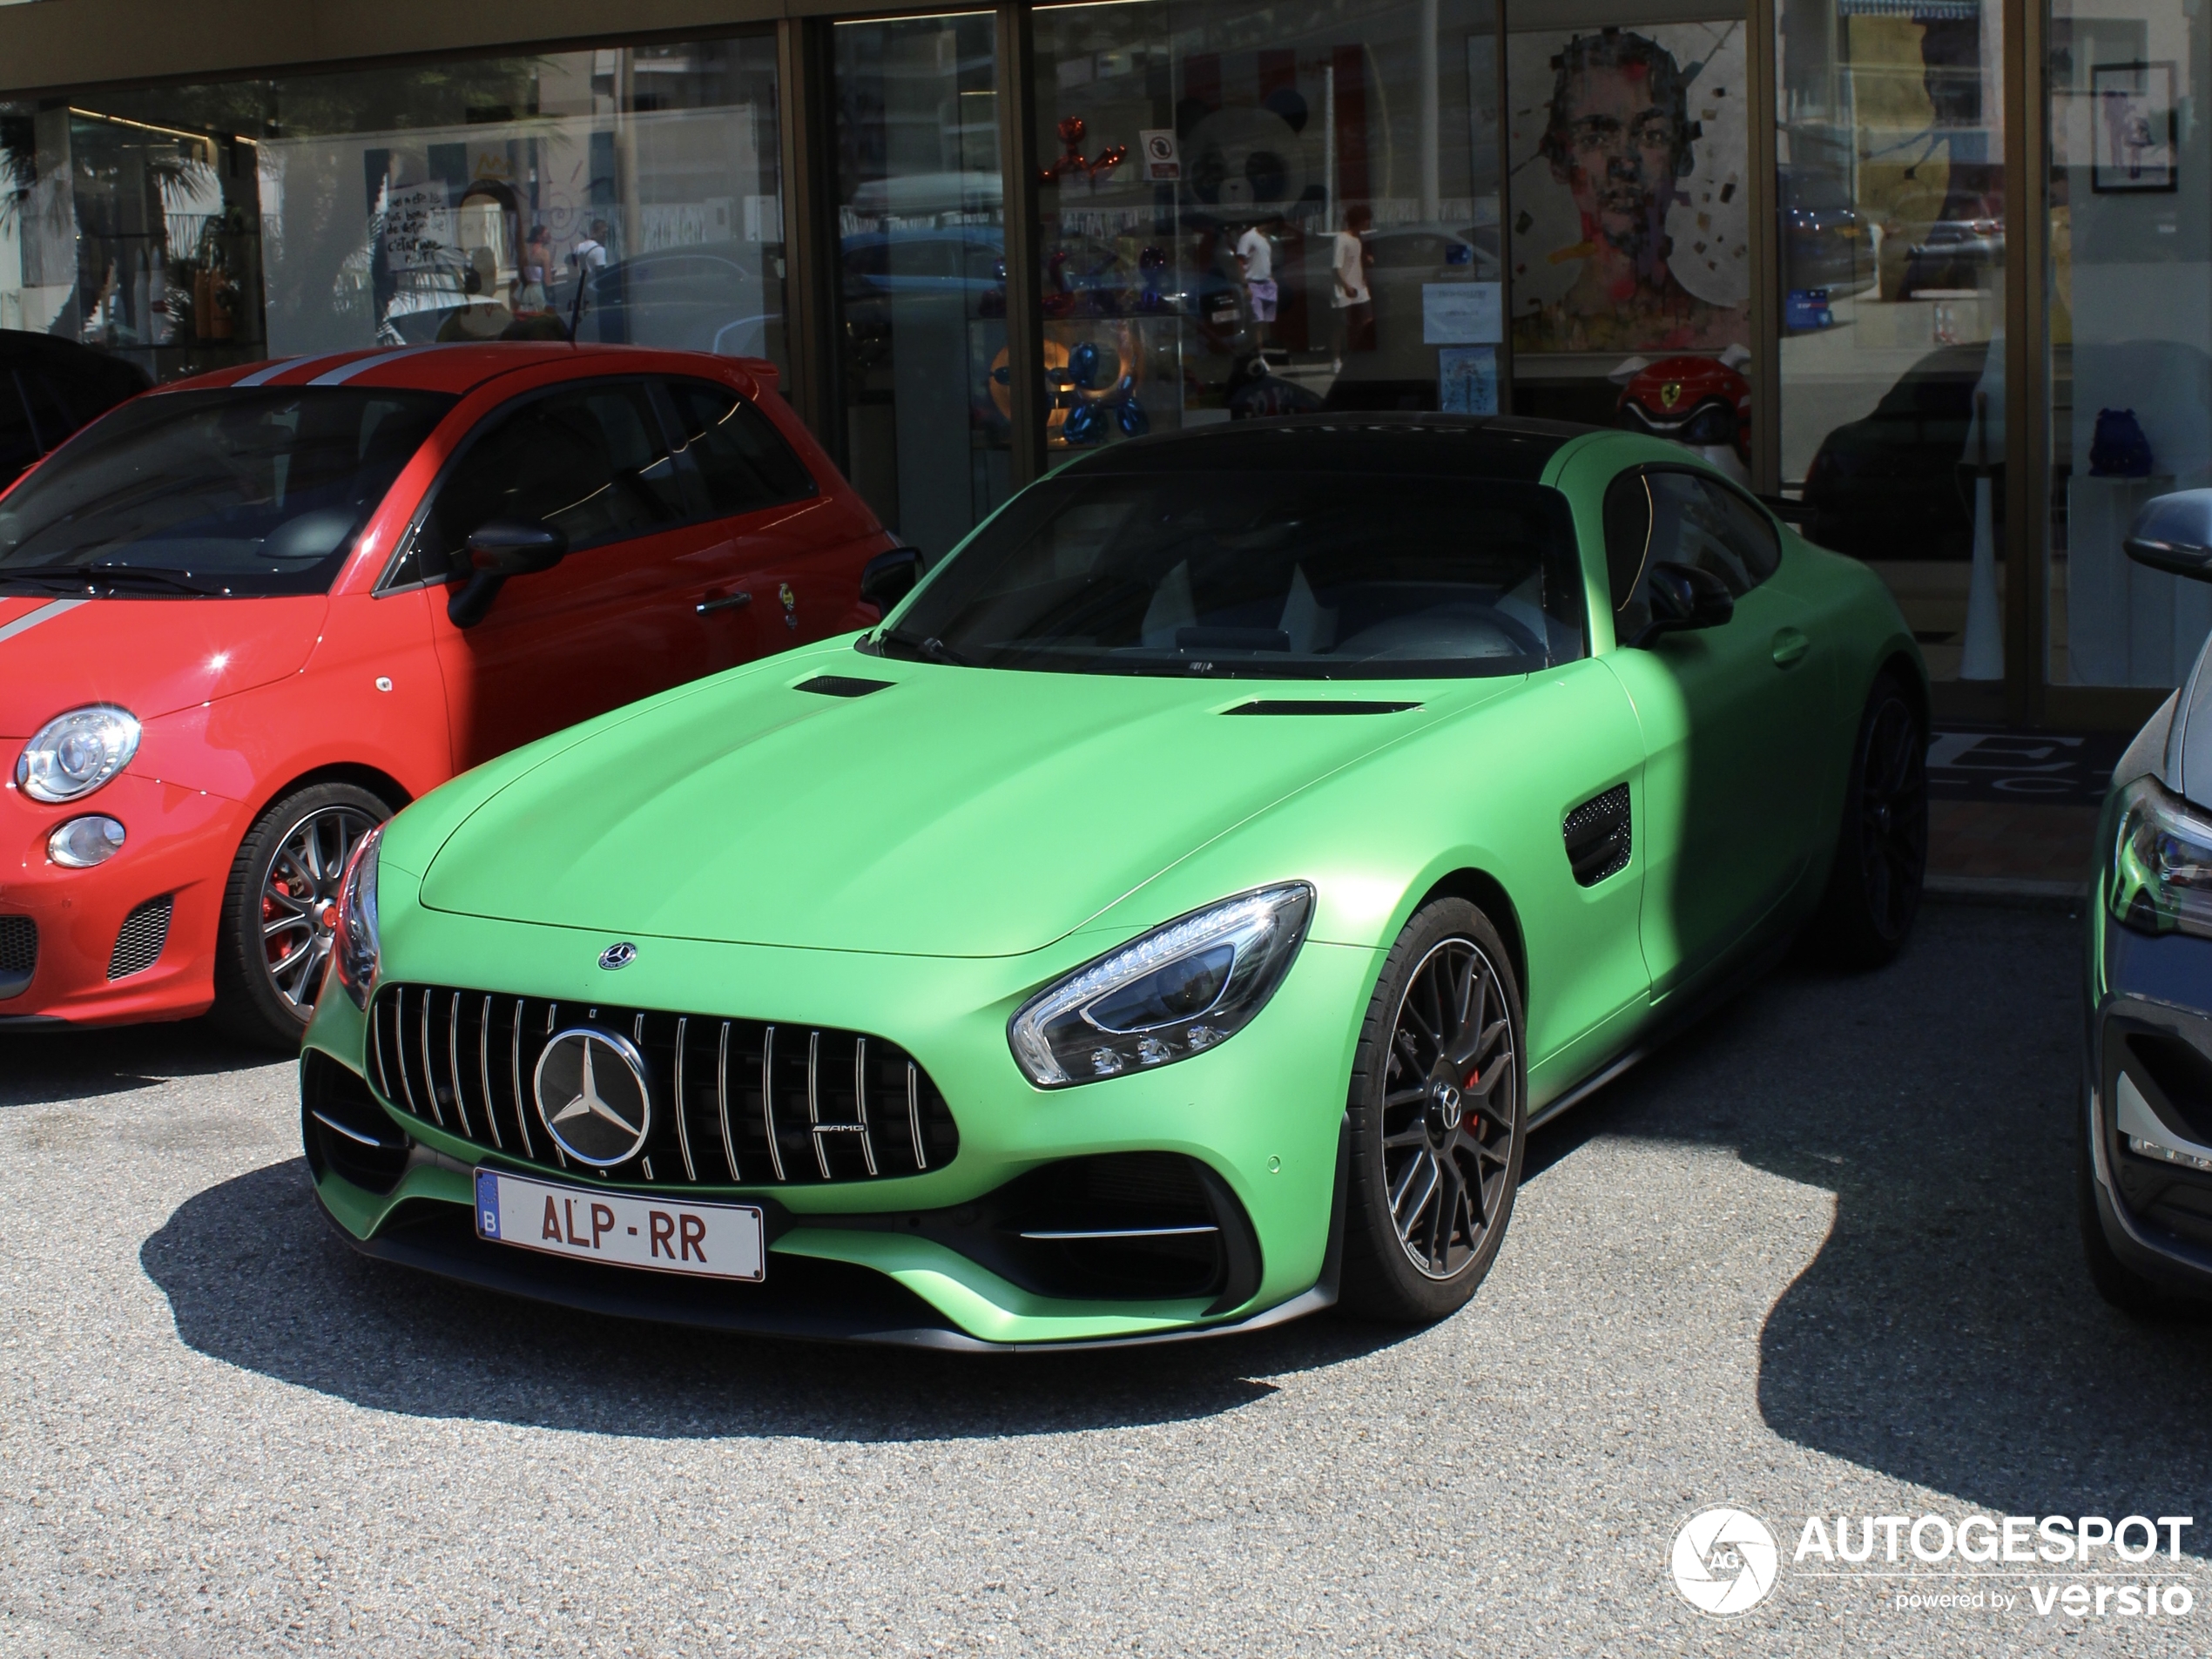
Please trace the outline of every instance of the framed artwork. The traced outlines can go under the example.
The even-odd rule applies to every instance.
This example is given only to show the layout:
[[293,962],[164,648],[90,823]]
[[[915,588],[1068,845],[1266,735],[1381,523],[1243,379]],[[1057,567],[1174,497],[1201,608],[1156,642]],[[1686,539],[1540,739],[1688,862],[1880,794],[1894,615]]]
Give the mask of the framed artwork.
[[2092,188],[2096,193],[2169,192],[2178,190],[2174,64],[2169,61],[2097,64],[2091,69]]
[[1500,414],[1497,355],[1495,346],[1450,347],[1439,351],[1439,410],[1445,413],[1468,415],[1494,415]]

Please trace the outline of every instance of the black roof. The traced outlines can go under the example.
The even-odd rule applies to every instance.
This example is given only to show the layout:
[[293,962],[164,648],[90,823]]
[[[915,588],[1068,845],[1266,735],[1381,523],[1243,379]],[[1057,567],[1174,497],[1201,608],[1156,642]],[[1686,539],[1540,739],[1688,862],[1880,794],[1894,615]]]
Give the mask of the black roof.
[[1062,471],[1085,475],[1198,471],[1291,472],[1363,475],[1454,475],[1535,481],[1555,453],[1573,438],[1608,428],[1526,417],[1345,412],[1233,421],[1123,442],[1070,463]]

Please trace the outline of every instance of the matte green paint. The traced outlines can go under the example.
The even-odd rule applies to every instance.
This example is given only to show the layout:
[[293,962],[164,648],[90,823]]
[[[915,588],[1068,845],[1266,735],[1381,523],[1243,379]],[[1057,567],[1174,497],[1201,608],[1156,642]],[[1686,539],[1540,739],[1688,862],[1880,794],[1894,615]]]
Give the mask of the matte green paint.
[[[1263,1247],[1263,1285],[1236,1319],[1301,1294],[1319,1275],[1331,1211],[1337,1139],[1358,1033],[1386,949],[1427,894],[1478,874],[1506,894],[1505,927],[1521,941],[1532,1107],[1538,1110],[1630,1047],[1669,1002],[1804,919],[1824,885],[1858,716],[1875,673],[1896,662],[1925,685],[1918,650],[1888,594],[1865,567],[1784,533],[1783,565],[1723,629],[1629,650],[1613,640],[1599,512],[1604,485],[1626,464],[1687,464],[1683,449],[1627,434],[1593,434],[1564,446],[1546,473],[1574,507],[1592,608],[1593,656],[1523,678],[1322,685],[1020,673],[881,659],[837,639],[690,685],[546,739],[463,776],[397,817],[386,833],[380,877],[384,976],[543,997],[869,1030],[906,1047],[939,1082],[961,1126],[961,1152],[948,1168],[880,1183],[698,1190],[701,1197],[767,1190],[796,1215],[900,1211],[961,1203],[1051,1159],[1101,1150],[1177,1150],[1207,1161],[1247,1207]],[[1006,1021],[1036,988],[1159,922],[1238,892],[1295,877],[1317,889],[1309,942],[1259,1018],[1219,1049],[1165,1068],[1045,1093],[1027,1083],[1007,1050]],[[776,1248],[876,1267],[978,1338],[1026,1342],[1157,1332],[1198,1319],[1196,1304],[1064,1304],[1030,1296],[948,1250],[914,1238],[801,1225]],[[1631,789],[1634,853],[1629,868],[1588,889],[1572,881],[1560,827],[1572,808],[1622,781]],[[380,1200],[326,1176],[320,1190],[340,1224],[366,1238],[404,1197],[471,1202],[464,1172],[428,1168]],[[1222,710],[1266,695],[1414,700],[1419,709],[1379,717],[1224,717]],[[364,1020],[343,995],[320,1007],[307,1042],[364,1072]],[[885,691],[840,699],[791,689],[816,672],[891,681]],[[616,992],[596,959],[617,937],[639,946]],[[415,1137],[465,1164],[474,1149],[408,1118]]]

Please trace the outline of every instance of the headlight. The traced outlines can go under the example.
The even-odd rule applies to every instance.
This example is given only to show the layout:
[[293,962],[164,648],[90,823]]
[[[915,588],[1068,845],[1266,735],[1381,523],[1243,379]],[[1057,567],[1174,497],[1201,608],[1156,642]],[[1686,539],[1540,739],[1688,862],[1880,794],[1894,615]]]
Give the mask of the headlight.
[[331,969],[358,1007],[366,1008],[369,990],[378,969],[380,953],[377,903],[378,859],[382,831],[381,825],[364,834],[349,859],[339,888],[334,917]]
[[2114,849],[2108,900],[2113,918],[2132,930],[2148,934],[2185,933],[2212,938],[2212,821],[2146,776],[2128,786],[2122,793],[2120,825]]
[[125,828],[119,821],[101,814],[72,819],[56,828],[48,838],[48,855],[56,865],[71,868],[89,868],[103,863],[122,849],[126,839]]
[[128,711],[111,705],[90,705],[56,717],[37,732],[23,751],[15,768],[16,783],[30,798],[48,804],[76,800],[98,789],[128,765],[139,745],[141,725]]
[[1313,904],[1312,887],[1301,882],[1256,890],[1171,921],[1080,968],[1034,996],[1008,1023],[1008,1041],[1017,1063],[1033,1083],[1046,1088],[1060,1087],[1172,1062],[1217,1045],[1251,1022],[1280,984],[1302,941]]

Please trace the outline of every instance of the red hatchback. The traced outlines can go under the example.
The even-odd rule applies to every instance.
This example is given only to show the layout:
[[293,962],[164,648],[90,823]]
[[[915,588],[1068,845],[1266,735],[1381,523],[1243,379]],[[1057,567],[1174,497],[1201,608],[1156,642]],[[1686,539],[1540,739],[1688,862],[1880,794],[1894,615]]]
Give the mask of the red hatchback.
[[0,1027],[179,1018],[209,1009],[240,1035],[295,1042],[320,980],[337,878],[359,836],[413,797],[513,746],[678,683],[875,619],[872,604],[911,583],[913,565],[780,401],[768,364],[618,347],[461,343],[302,359],[203,376],[136,399],[91,426],[0,496]]

